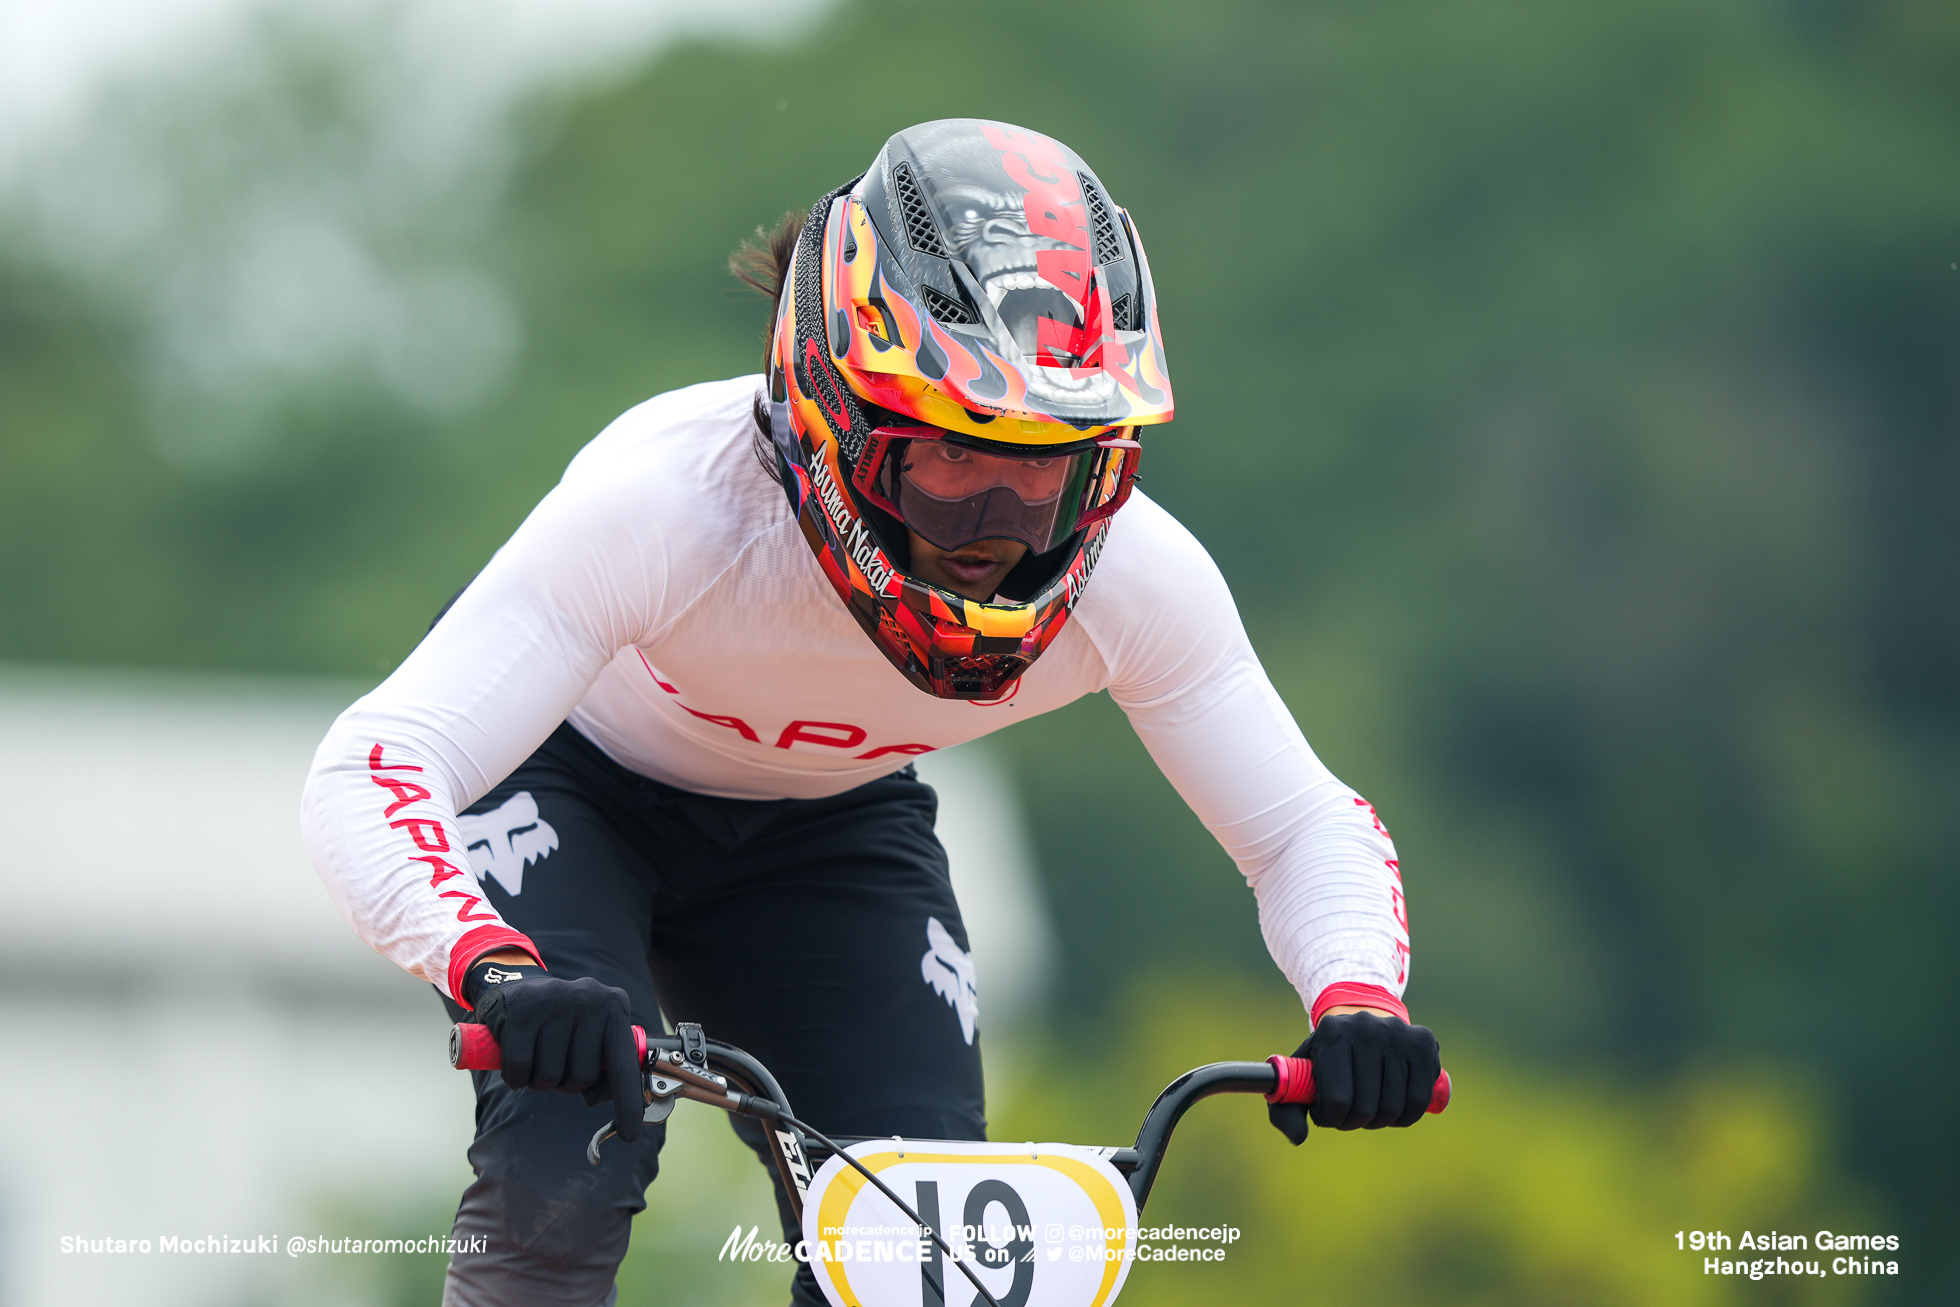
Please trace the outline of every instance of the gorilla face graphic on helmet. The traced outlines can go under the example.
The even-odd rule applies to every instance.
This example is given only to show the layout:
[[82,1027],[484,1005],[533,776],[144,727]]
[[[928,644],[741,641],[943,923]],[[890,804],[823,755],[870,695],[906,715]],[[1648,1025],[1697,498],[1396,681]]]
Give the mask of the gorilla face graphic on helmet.
[[[969,186],[950,187],[937,197],[948,224],[947,237],[954,256],[964,261],[1009,333],[1030,357],[1037,354],[1041,319],[1079,329],[1085,320],[1084,306],[1041,276],[1037,257],[1044,253],[1076,253],[1067,242],[1030,231],[1023,195]],[[1107,403],[1114,398],[1116,380],[1104,372],[1075,379],[1059,368],[1040,368],[1027,376],[1030,396],[1066,406]]]
[[[1122,406],[1116,378],[1100,368],[1083,368],[1084,341],[1099,335],[1101,311],[1123,307],[1110,324],[1125,333],[1139,329],[1139,280],[1129,243],[1099,182],[1079,155],[1045,136],[972,120],[944,120],[901,132],[886,148],[894,210],[912,257],[902,261],[916,282],[937,287],[941,282],[956,306],[968,309],[973,320],[961,326],[986,329],[999,353],[1024,360],[1028,398],[1058,414],[1111,415]],[[1093,302],[1095,273],[1100,271],[1104,303]]]

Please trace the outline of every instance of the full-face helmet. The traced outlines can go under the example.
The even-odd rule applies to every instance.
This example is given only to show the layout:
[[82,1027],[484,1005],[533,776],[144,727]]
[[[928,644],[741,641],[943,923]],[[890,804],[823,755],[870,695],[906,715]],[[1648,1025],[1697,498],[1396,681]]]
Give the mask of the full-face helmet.
[[[1063,628],[1137,474],[1143,426],[1171,420],[1173,409],[1148,265],[1132,222],[1076,153],[1046,136],[1002,123],[957,118],[917,125],[890,138],[865,176],[820,201],[805,223],[778,307],[768,377],[771,436],[802,528],[832,586],[873,641],[912,683],[941,698],[992,700],[1003,696]],[[990,538],[1019,541],[1027,550],[989,602],[975,600],[908,575],[909,531],[945,551]]]

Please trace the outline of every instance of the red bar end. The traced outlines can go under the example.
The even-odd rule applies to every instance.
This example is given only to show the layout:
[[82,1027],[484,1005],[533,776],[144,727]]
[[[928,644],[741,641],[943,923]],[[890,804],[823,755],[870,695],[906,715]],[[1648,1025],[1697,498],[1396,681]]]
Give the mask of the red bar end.
[[451,1027],[449,1049],[451,1065],[457,1069],[472,1070],[498,1070],[502,1066],[501,1050],[488,1027],[478,1023],[460,1023]]
[[1265,1096],[1269,1104],[1292,1103],[1311,1104],[1315,1096],[1315,1086],[1311,1061],[1307,1059],[1274,1055],[1266,1059],[1274,1068],[1277,1076],[1275,1088]]

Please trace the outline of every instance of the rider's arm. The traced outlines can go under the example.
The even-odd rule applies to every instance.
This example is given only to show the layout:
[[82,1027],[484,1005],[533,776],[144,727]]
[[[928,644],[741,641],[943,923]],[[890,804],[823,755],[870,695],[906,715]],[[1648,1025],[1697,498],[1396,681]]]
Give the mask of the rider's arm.
[[660,612],[666,575],[666,542],[647,525],[660,511],[629,478],[582,473],[576,462],[563,483],[551,492],[396,672],[345,712],[320,746],[304,795],[301,817],[310,853],[341,913],[369,946],[467,1005],[462,981],[473,962],[506,949],[537,956],[536,945],[500,920],[474,875],[454,817],[515,768],[562,722],[617,651],[636,640]]
[[1076,612],[1109,669],[1111,692],[1160,768],[1233,859],[1255,892],[1265,943],[1316,1022],[1343,1010],[1365,1009],[1406,1021],[1401,998],[1408,976],[1409,941],[1396,848],[1370,805],[1331,773],[1313,752],[1253,654],[1226,583],[1202,547],[1161,508],[1139,493],[1113,524],[1112,538]]

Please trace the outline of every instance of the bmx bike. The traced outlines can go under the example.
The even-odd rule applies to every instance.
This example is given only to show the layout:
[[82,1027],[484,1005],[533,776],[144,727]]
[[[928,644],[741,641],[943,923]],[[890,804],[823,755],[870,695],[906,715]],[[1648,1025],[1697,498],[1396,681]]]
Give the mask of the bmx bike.
[[[802,1237],[796,1256],[815,1262],[819,1287],[834,1307],[947,1307],[944,1263],[959,1269],[987,1307],[1109,1307],[1136,1259],[1138,1223],[1178,1122],[1196,1101],[1222,1093],[1260,1094],[1269,1103],[1312,1104],[1317,1093],[1310,1060],[1274,1055],[1261,1062],[1217,1062],[1189,1070],[1172,1081],[1154,1100],[1131,1147],[826,1136],[795,1116],[786,1095],[766,1066],[738,1047],[706,1037],[699,1024],[683,1022],[670,1037],[635,1028],[647,1122],[664,1121],[683,1098],[763,1122],[773,1143],[772,1158]],[[465,1023],[450,1030],[450,1062],[459,1069],[496,1070],[502,1054],[487,1027]],[[1440,1114],[1450,1102],[1452,1084],[1446,1070],[1439,1076],[1427,1111]],[[610,1123],[592,1136],[586,1158],[596,1166]],[[941,1210],[957,1210],[963,1219],[942,1225]],[[894,1185],[911,1188],[912,1202],[901,1197]]]

